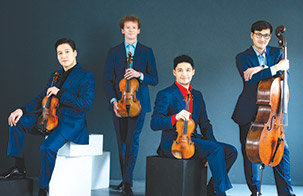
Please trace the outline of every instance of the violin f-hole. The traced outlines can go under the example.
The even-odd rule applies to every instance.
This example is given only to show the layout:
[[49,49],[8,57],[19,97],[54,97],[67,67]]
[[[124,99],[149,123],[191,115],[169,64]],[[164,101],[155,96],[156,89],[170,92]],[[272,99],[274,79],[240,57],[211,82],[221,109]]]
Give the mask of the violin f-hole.
[[273,125],[271,124],[273,124],[273,120],[277,119],[276,118],[276,117],[277,116],[273,115],[270,121],[270,124],[268,125],[271,125],[266,128],[268,129],[266,130],[271,131]]

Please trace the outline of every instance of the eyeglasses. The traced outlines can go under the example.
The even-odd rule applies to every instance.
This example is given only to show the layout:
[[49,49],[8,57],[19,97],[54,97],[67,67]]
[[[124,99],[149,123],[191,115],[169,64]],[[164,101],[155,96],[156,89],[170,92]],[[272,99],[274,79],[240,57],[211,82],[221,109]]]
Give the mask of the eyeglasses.
[[272,34],[266,34],[258,33],[254,33],[258,39],[262,39],[260,38],[265,37],[263,38],[267,40],[270,39],[271,35]]

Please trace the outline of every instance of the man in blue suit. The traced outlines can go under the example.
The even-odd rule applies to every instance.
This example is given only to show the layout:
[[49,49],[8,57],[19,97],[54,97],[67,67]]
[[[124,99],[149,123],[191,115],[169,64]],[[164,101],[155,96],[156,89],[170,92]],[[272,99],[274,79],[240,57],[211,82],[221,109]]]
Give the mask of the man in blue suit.
[[42,158],[39,181],[39,196],[48,195],[48,187],[55,164],[57,151],[68,141],[80,144],[88,144],[88,131],[86,125],[86,114],[90,109],[94,98],[95,86],[95,82],[93,74],[84,70],[76,60],[77,53],[74,41],[70,39],[63,38],[58,40],[55,45],[58,60],[63,69],[57,71],[60,75],[60,79],[51,86],[52,79],[55,73],[51,74],[50,78],[44,90],[36,97],[21,107],[10,114],[8,121],[10,128],[10,134],[8,148],[8,155],[14,157],[16,161],[15,166],[5,173],[0,176],[1,179],[23,178],[26,174],[24,159],[24,133],[39,134],[36,128],[36,121],[39,116],[41,107],[41,103],[44,96],[50,97],[54,96],[58,98],[59,102],[59,107],[57,111],[58,121],[58,125],[47,138],[43,143],[40,148]]
[[[246,152],[246,140],[251,124],[256,119],[257,105],[256,106],[257,98],[257,90],[259,82],[263,79],[274,77],[281,74],[281,71],[289,69],[289,64],[288,60],[282,60],[283,54],[279,48],[267,46],[270,40],[272,31],[272,26],[267,21],[258,21],[251,25],[251,38],[253,42],[252,46],[243,52],[239,53],[236,57],[236,65],[243,82],[243,90],[238,99],[232,118],[239,126],[240,130],[240,135],[241,149],[243,157],[245,175],[247,184],[253,196],[258,195],[260,188],[260,181],[258,177],[257,165],[249,161]],[[285,140],[285,147],[283,157],[279,165],[273,168],[278,194],[280,196],[293,195],[293,191],[291,185],[289,154],[288,147]]]
[[[158,82],[158,79],[155,59],[151,48],[145,46],[138,42],[137,38],[140,32],[141,23],[138,17],[131,15],[121,18],[120,25],[122,34],[124,34],[124,42],[110,49],[107,57],[104,75],[104,79],[106,94],[108,99],[108,103],[112,103],[113,113],[113,119],[117,140],[119,152],[120,167],[123,180],[122,183],[116,188],[119,189],[122,187],[122,195],[134,195],[131,188],[133,181],[133,174],[139,146],[139,137],[144,123],[145,113],[151,111],[150,99],[148,85],[156,86]],[[136,92],[136,96],[141,104],[141,111],[139,115],[135,117],[121,117],[118,112],[118,106],[117,101],[121,99],[121,93],[119,87],[119,83],[123,78],[130,79],[134,78],[138,80],[139,84],[138,92]],[[134,61],[130,63],[130,68],[127,68],[126,58],[130,52],[133,57]]]
[[[193,60],[189,56],[183,55],[174,58],[174,66],[173,73],[176,78],[176,80],[173,85],[158,92],[156,99],[150,127],[155,131],[162,130],[162,135],[160,145],[157,152],[158,152],[159,156],[173,158],[171,150],[173,142],[177,138],[176,123],[179,119],[187,120],[191,117],[195,124],[195,129],[192,135],[191,139],[195,147],[195,153],[193,158],[201,160],[201,164],[203,164],[203,160],[207,159],[207,164],[209,164],[212,175],[212,178],[207,187],[208,195],[226,195],[225,191],[232,188],[227,173],[235,161],[237,156],[237,151],[233,146],[223,143],[218,143],[213,134],[212,125],[211,125],[207,115],[206,108],[201,92],[193,89],[190,83],[195,72]],[[188,93],[192,95],[192,98],[189,103],[189,111],[185,110],[185,99]],[[196,128],[199,126],[201,134],[198,134]]]

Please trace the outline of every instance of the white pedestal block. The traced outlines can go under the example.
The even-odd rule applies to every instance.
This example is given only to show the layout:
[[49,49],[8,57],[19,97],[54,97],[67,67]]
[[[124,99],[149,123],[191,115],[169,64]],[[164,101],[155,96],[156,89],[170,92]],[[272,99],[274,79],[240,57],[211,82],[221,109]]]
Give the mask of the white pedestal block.
[[90,135],[89,136],[89,144],[87,145],[83,145],[75,144],[71,142],[67,142],[64,146],[60,148],[57,154],[59,156],[65,156],[69,157],[74,156],[84,156],[97,155],[101,155],[103,152],[103,135],[99,134],[92,134]]
[[110,171],[110,152],[103,152],[103,135],[98,135],[94,134],[89,136],[89,145],[83,145],[75,144],[71,142],[67,142],[58,152],[54,170],[51,179],[49,186],[49,190],[50,196],[91,196],[91,189],[98,189],[105,188],[109,187]]
[[49,192],[50,196],[91,196],[91,188],[92,166],[92,156],[73,157],[69,157],[57,156],[55,167],[52,176],[49,186]]
[[92,190],[96,189],[107,188],[109,187],[110,171],[110,152],[103,152],[103,154],[101,155],[97,155],[92,157],[92,184],[91,188]]

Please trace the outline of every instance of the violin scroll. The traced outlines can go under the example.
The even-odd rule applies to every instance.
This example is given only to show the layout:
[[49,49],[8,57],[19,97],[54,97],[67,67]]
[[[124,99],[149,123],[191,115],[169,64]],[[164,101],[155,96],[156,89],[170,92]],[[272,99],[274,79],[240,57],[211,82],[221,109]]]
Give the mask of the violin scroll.
[[284,36],[281,34],[284,33],[286,31],[286,27],[282,25],[281,25],[277,27],[275,31],[275,33],[278,39],[279,39],[278,44],[279,44],[279,48],[285,48],[287,44],[286,41],[286,40]]

